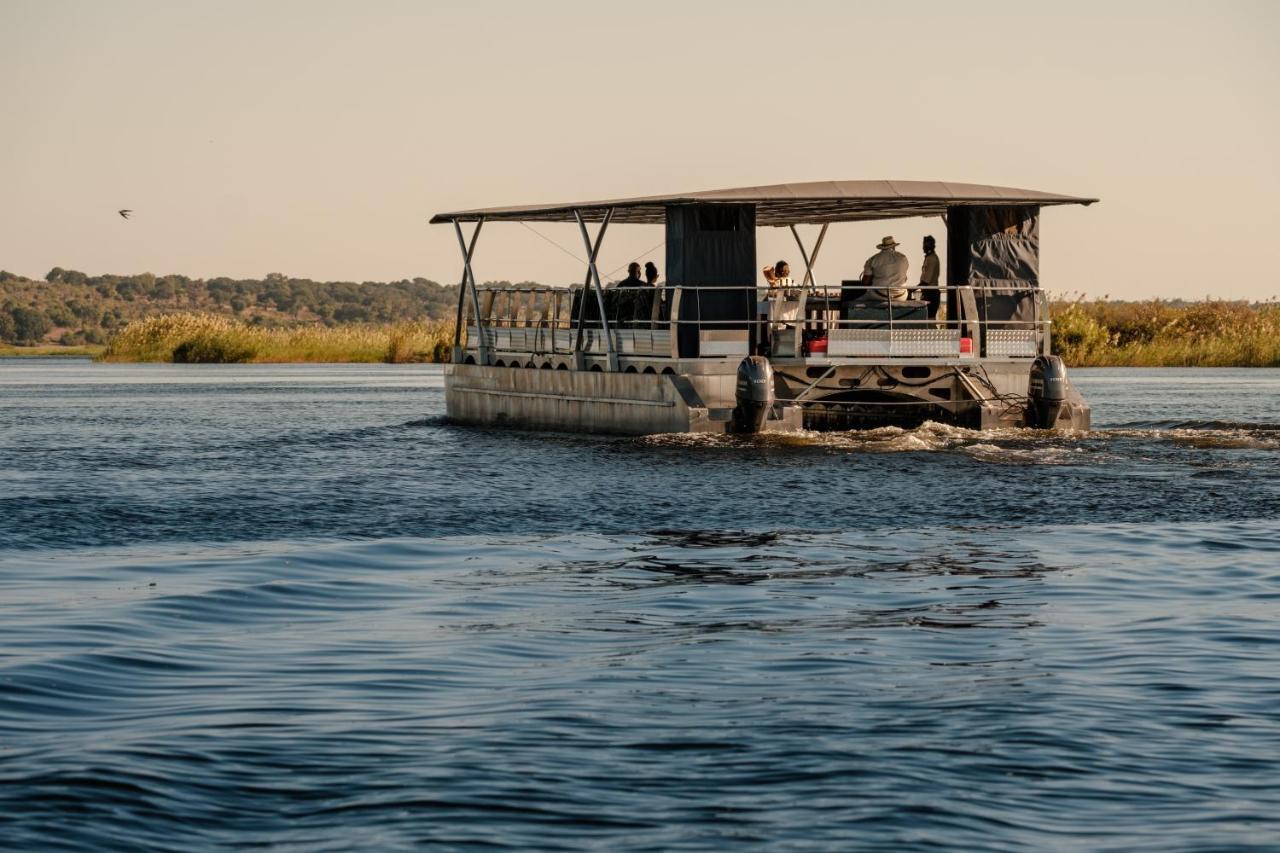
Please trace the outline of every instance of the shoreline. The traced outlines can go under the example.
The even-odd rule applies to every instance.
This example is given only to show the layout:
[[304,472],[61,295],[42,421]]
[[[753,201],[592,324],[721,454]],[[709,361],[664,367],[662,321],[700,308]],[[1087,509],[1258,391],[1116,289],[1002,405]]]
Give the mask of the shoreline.
[[[223,363],[439,363],[449,361],[456,328],[451,320],[421,319],[382,324],[351,323],[330,325],[261,326],[218,314],[191,312],[152,315],[127,323],[105,346],[92,344],[67,345],[48,343],[32,346],[0,343],[0,357],[84,357],[115,362]],[[1280,303],[1246,304],[1218,302],[1175,304],[1156,300],[1142,303],[1059,301],[1053,305],[1052,350],[1069,367],[1234,367],[1280,367]]]
[[[32,347],[27,346],[19,347],[4,345],[0,347],[0,359],[34,359],[47,358],[60,359],[83,358],[102,363],[123,364],[159,363],[164,364],[201,362],[183,362],[164,359],[123,357],[118,355],[106,356],[107,346],[68,346],[52,345]],[[1243,362],[1221,363],[1190,363],[1172,360],[1157,363],[1140,359],[1102,358],[1095,355],[1083,362],[1066,361],[1069,369],[1117,368],[1122,369],[1206,369],[1224,368],[1241,369],[1278,369],[1280,364],[1271,364]],[[264,364],[365,364],[390,363],[443,364],[448,362],[431,358],[410,356],[394,361],[384,358],[369,358],[367,353],[353,352],[347,357],[325,358],[294,357],[257,357],[245,361],[221,363]]]
[[105,345],[87,345],[65,346],[56,344],[35,346],[17,346],[5,344],[0,344],[0,358],[59,358],[86,357],[95,359],[99,358],[106,349]]

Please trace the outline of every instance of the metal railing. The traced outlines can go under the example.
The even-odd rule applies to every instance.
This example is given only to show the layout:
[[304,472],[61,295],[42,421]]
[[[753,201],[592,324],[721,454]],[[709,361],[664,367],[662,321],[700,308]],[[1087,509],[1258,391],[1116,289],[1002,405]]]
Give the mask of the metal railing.
[[[477,286],[479,321],[469,303],[465,309],[466,350],[541,355],[615,355],[650,358],[726,357],[757,352],[777,358],[952,358],[1029,359],[1049,351],[1050,325],[1045,294],[1036,288],[994,285],[910,289],[909,300],[883,300],[866,288],[803,287],[784,292],[756,286],[670,286],[604,289],[602,299],[589,287]],[[935,302],[919,297],[935,290],[940,294]]]

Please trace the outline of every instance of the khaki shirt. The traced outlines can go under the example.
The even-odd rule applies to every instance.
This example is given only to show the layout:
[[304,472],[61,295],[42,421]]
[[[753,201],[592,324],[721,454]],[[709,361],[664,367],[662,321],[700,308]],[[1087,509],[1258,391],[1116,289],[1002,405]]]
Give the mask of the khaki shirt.
[[920,284],[929,288],[933,288],[937,287],[940,277],[940,261],[936,253],[930,253],[925,255],[922,266]]
[[871,275],[871,283],[868,295],[876,298],[893,301],[906,300],[908,292],[905,287],[909,262],[906,256],[890,248],[885,248],[869,258],[864,265],[863,276]]

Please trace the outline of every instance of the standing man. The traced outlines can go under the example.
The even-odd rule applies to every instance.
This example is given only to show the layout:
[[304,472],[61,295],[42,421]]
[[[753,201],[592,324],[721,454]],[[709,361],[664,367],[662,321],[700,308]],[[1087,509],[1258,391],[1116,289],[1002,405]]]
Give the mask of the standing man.
[[923,241],[924,257],[919,284],[922,290],[923,298],[927,304],[927,315],[929,320],[936,320],[941,300],[941,292],[939,288],[940,274],[940,261],[936,253],[936,242],[933,236],[924,236]]
[[862,280],[868,288],[867,295],[873,298],[888,301],[902,301],[907,299],[908,293],[906,285],[909,262],[906,256],[896,251],[898,244],[892,236],[886,236],[877,246],[879,252],[868,259],[864,265]]

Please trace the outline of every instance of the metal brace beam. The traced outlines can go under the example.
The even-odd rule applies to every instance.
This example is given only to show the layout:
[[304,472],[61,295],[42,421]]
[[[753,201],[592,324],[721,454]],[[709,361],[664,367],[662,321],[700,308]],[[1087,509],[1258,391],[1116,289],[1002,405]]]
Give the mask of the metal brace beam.
[[584,291],[578,326],[577,351],[582,352],[586,296],[585,289],[594,286],[599,310],[602,333],[605,341],[608,370],[615,373],[619,368],[617,354],[614,349],[612,335],[608,326],[602,285],[597,266],[597,259],[604,235],[614,214],[614,208],[608,208],[593,242],[591,238],[580,210],[575,208],[574,213],[588,256],[588,265],[584,286]]
[[811,383],[797,395],[788,402],[794,403],[802,401],[817,385],[835,373],[837,367],[831,366],[820,376]]
[[801,287],[814,286],[813,270],[830,223],[823,223],[814,246],[812,254],[808,253],[794,224],[789,226],[791,232],[796,242],[805,265],[805,275]]
[[465,294],[470,292],[479,340],[477,344],[478,354],[478,363],[488,364],[488,349],[485,345],[483,321],[472,265],[477,240],[484,221],[483,217],[477,220],[469,242],[465,239],[460,222],[455,219],[453,223],[464,262],[463,275],[459,290],[454,347],[454,363],[462,362],[461,347]]

